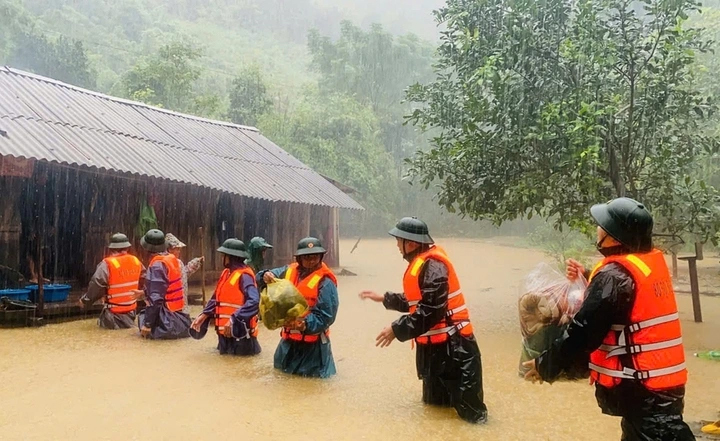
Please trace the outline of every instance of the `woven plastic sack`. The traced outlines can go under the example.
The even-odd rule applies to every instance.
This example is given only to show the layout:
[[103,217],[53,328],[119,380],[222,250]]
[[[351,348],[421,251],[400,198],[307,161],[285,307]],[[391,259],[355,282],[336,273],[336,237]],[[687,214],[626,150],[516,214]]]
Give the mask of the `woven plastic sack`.
[[[527,277],[523,285],[518,303],[520,323],[522,338],[522,347],[519,371],[519,375],[523,376],[528,370],[521,365],[525,361],[535,359],[551,346],[554,341],[562,336],[574,316],[581,307],[584,299],[587,282],[582,276],[571,282],[565,276],[543,262],[535,268]],[[586,371],[583,367],[580,372],[566,372],[566,378],[586,378]]]
[[306,300],[293,284],[287,280],[283,279],[275,279],[277,280],[269,284],[261,292],[259,309],[262,321],[269,330],[274,330],[282,327],[285,323],[294,321],[305,314],[308,308]]

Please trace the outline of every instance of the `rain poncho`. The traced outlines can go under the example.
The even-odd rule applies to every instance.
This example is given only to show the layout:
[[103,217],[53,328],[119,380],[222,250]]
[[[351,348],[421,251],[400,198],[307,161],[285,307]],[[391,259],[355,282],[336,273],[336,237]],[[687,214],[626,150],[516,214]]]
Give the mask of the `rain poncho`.
[[[454,407],[461,418],[470,422],[484,422],[487,417],[487,409],[484,402],[481,355],[474,336],[467,337],[455,332],[446,342],[438,344],[415,344],[417,376],[423,381],[423,402],[429,404]],[[407,314],[402,316],[392,324],[395,337],[402,342],[418,337],[429,330],[441,320],[447,312],[448,292],[448,269],[443,263],[430,259],[421,268],[419,276],[422,299],[413,314]],[[404,294],[386,292],[383,304],[388,309],[403,312],[409,312],[409,306]],[[407,256],[406,260],[411,261],[419,251]]]
[[139,314],[138,321],[139,328],[144,326],[151,329],[150,339],[171,339],[186,338],[190,336],[189,331],[191,321],[189,315],[181,311],[172,312],[165,307],[165,297],[169,284],[168,272],[164,264],[158,261],[151,265],[146,272],[144,287],[147,308]]
[[153,207],[147,203],[147,199],[143,199],[141,203],[139,216],[137,225],[135,231],[136,236],[141,237],[148,231],[151,229],[157,229],[158,225],[157,218]]
[[[107,290],[109,283],[109,271],[106,263],[103,261],[98,264],[95,272],[90,281],[87,292],[80,299],[86,307],[103,298],[107,295]],[[114,314],[107,306],[102,310],[98,320],[99,327],[106,329],[128,329],[135,326],[136,311],[123,314]],[[141,280],[144,275],[141,274]],[[143,266],[143,273],[145,272]]]
[[263,245],[267,242],[263,241],[251,240],[247,247],[248,252],[251,257],[246,260],[246,264],[250,266],[256,274],[263,269],[264,261],[263,250],[268,249]]
[[307,310],[308,305],[305,299],[302,295],[292,283],[283,279],[278,279],[277,281],[268,285],[263,291],[261,295],[260,310],[263,323],[268,329],[273,330],[281,328],[288,321],[294,321],[300,318]]
[[[294,341],[281,339],[274,356],[274,367],[281,370],[285,373],[308,377],[315,377],[326,378],[336,374],[336,369],[333,357],[330,339],[323,334],[316,342],[312,343]],[[325,278],[320,282],[317,302],[315,306],[309,309],[309,313],[305,318],[306,332],[310,334],[319,334],[327,330],[335,321],[339,305],[339,300],[336,285],[330,280]],[[287,266],[270,270],[277,278],[284,278]],[[257,274],[258,287],[262,289],[266,286],[262,278],[266,270]],[[310,273],[301,271],[299,275],[301,279]]]
[[[256,337],[252,337],[249,333],[250,325],[252,318],[258,314],[259,294],[254,280],[248,274],[243,274],[238,285],[241,289],[244,295],[245,299],[243,306],[235,311],[230,319],[232,324],[232,331],[233,337],[227,337],[218,335],[218,344],[217,348],[220,354],[241,355],[255,355],[261,353],[261,348]],[[204,308],[203,313],[209,317],[213,317],[215,313],[216,301],[216,292],[213,295]],[[245,265],[231,265],[228,271],[232,272],[238,269],[245,267]],[[209,318],[204,324],[212,322],[212,318]]]
[[[635,284],[629,272],[619,264],[611,263],[602,268],[593,278],[586,291],[586,299],[563,336],[555,341],[549,350],[536,359],[538,371],[543,380],[551,382],[558,378],[561,373],[580,363],[588,363],[590,353],[599,347],[613,323],[628,324],[635,297]],[[596,398],[599,406],[605,414],[622,417],[621,426],[623,433],[622,441],[639,441],[664,440],[683,441],[696,439],[683,420],[685,386],[661,391],[650,391],[637,381],[623,380],[618,386],[609,389],[596,384]]]

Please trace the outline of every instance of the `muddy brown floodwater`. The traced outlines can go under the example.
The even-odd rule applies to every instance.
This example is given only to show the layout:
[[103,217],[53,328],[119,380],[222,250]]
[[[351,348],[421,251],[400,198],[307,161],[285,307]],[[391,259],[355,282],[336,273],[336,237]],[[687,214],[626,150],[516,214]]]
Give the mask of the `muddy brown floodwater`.
[[[135,331],[101,331],[92,320],[51,325],[38,329],[0,330],[0,440],[280,440],[297,439],[338,440],[423,439],[432,435],[441,439],[530,440],[619,440],[619,419],[603,416],[595,404],[593,388],[585,382],[533,385],[517,378],[520,342],[516,303],[521,280],[538,263],[549,259],[540,252],[479,241],[452,239],[439,240],[454,261],[464,289],[483,357],[486,400],[489,407],[489,423],[477,427],[459,420],[452,409],[429,408],[421,403],[421,385],[414,372],[414,354],[409,345],[395,342],[386,350],[374,347],[375,335],[397,315],[376,304],[359,300],[357,294],[361,289],[400,290],[404,264],[392,239],[363,240],[353,254],[348,253],[355,241],[344,241],[341,246],[343,266],[358,275],[339,277],[340,312],[331,337],[339,375],[325,381],[289,377],[272,370],[272,357],[279,333],[261,328],[262,354],[250,359],[217,356],[212,334],[201,341],[154,342],[141,340]],[[694,351],[720,348],[720,298],[702,297],[705,324],[693,324],[690,296],[678,295],[690,374],[686,400],[686,420],[714,419],[720,406],[720,363],[693,358]]]

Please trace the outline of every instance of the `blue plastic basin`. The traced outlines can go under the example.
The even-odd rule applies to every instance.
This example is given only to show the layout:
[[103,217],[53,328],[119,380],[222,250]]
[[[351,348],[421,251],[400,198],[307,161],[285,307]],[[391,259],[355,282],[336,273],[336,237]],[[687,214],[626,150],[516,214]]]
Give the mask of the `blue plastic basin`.
[[6,289],[4,290],[0,290],[0,298],[5,297],[9,298],[11,300],[23,301],[27,301],[31,292],[29,289]]
[[[71,287],[70,285],[60,284],[49,284],[47,285],[43,285],[44,295],[44,302],[52,303],[55,302],[62,302],[67,301]],[[37,303],[39,299],[38,294],[38,285],[29,285],[24,288],[30,291],[30,300]]]

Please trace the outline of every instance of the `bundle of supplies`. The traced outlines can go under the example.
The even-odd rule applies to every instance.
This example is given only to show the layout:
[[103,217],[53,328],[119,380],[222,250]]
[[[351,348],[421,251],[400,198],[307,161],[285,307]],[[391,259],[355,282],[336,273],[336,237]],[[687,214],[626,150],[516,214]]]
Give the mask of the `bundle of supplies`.
[[287,280],[283,279],[277,279],[261,291],[259,310],[262,321],[268,329],[273,330],[282,327],[284,324],[292,322],[302,317],[308,309],[308,305],[305,299],[293,284]]
[[[519,375],[523,377],[527,370],[522,363],[536,358],[551,346],[565,332],[573,317],[582,306],[587,285],[587,281],[581,276],[574,281],[570,281],[563,275],[543,262],[535,268],[527,277],[523,286],[518,304],[522,339],[522,348],[519,369]],[[586,362],[581,365],[565,371],[564,379],[587,378],[588,374]]]

